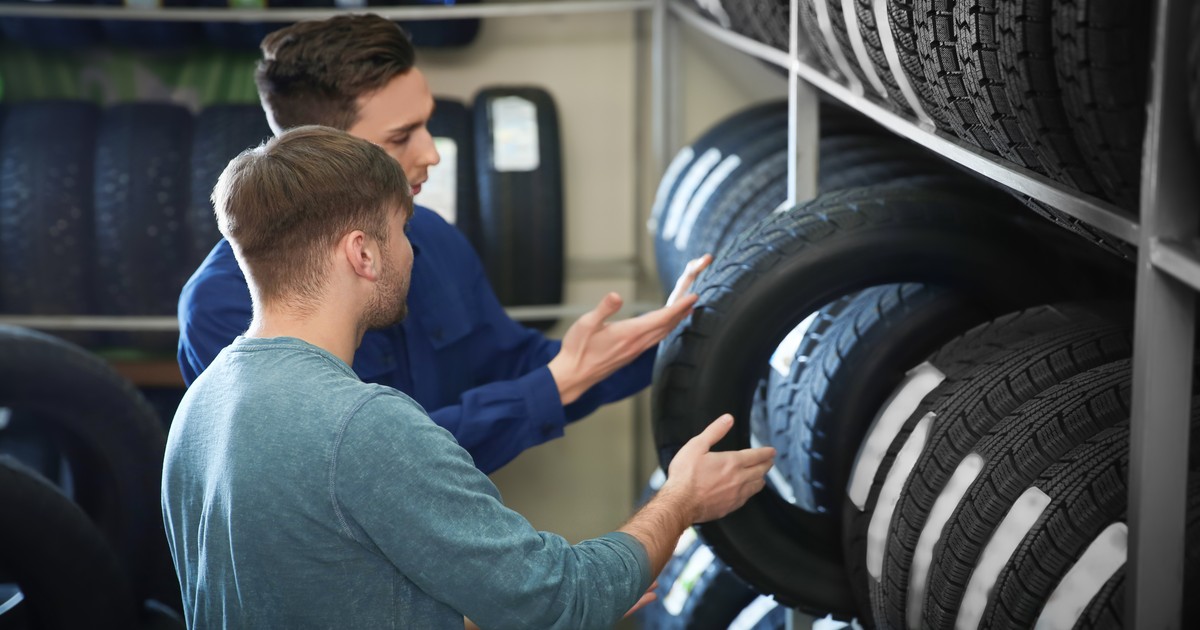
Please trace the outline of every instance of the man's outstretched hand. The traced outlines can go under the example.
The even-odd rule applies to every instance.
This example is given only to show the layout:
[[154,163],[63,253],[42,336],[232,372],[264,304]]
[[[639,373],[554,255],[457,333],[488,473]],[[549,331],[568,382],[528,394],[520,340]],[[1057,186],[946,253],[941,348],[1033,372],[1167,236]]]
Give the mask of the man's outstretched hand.
[[648,349],[659,343],[690,313],[698,298],[690,289],[696,277],[713,259],[707,255],[689,262],[664,307],[633,318],[615,322],[606,321],[621,309],[623,301],[617,293],[608,293],[596,308],[580,317],[566,332],[559,352],[548,365],[557,385],[563,405],[573,402],[594,385],[631,362]]

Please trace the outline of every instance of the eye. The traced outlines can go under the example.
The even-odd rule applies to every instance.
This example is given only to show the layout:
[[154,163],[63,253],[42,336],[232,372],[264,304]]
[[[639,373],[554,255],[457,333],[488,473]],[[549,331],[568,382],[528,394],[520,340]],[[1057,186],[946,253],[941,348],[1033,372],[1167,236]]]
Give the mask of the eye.
[[388,140],[389,144],[396,146],[402,146],[409,141],[411,136],[409,134],[405,134],[405,135],[393,137]]

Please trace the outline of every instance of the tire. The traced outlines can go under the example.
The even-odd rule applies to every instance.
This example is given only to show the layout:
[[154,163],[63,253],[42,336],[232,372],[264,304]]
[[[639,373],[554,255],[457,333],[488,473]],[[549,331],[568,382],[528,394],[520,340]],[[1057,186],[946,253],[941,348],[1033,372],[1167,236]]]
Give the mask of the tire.
[[42,432],[52,437],[72,470],[74,500],[90,517],[118,555],[140,600],[155,599],[179,609],[179,590],[163,529],[159,499],[159,486],[166,437],[159,419],[135,388],[98,357],[51,336],[11,326],[0,326],[0,405],[18,412],[30,412],[43,423]]
[[869,58],[874,68],[875,73],[884,86],[887,94],[887,101],[894,111],[902,115],[910,118],[915,115],[910,106],[907,98],[900,88],[890,64],[887,59],[878,30],[878,26],[875,16],[872,0],[855,0],[855,6],[859,30]]
[[[101,29],[108,44],[123,47],[157,50],[179,50],[190,46],[200,41],[202,30],[200,23],[173,21],[157,21],[113,20],[107,19],[100,22]],[[159,0],[157,6],[171,8],[180,8],[189,6],[192,0]],[[95,4],[121,6],[126,4],[125,0],[95,0]]]
[[[1093,369],[1071,378],[1026,402],[996,425],[976,444],[968,458],[976,457],[982,460],[978,475],[954,508],[933,550],[921,614],[921,626],[931,628],[954,628],[956,620],[977,619],[972,614],[982,612],[984,602],[977,602],[976,583],[989,588],[996,578],[981,561],[989,542],[1005,520],[1024,492],[1040,473],[1072,449],[1106,428],[1130,418],[1131,366],[1129,360],[1122,360]],[[910,620],[917,614],[910,599],[907,612]],[[905,602],[888,602],[892,606],[904,606]]]
[[[867,566],[867,538],[870,523],[876,509],[882,487],[899,451],[924,413],[913,413],[904,418],[906,406],[935,400],[939,392],[953,387],[955,383],[998,354],[1046,334],[1058,334],[1080,326],[1092,327],[1117,323],[1127,324],[1131,314],[1108,304],[1063,304],[1038,306],[1005,315],[975,327],[942,347],[925,361],[934,371],[915,371],[916,378],[908,379],[892,393],[887,405],[879,409],[858,449],[847,489],[847,501],[843,502],[843,544],[845,559],[856,601],[860,611],[871,611],[870,592],[873,580]],[[922,381],[932,376],[934,381]]]
[[[11,314],[74,315],[92,312],[90,269],[93,259],[93,161],[99,112],[95,104],[73,101],[42,101],[8,105],[0,123],[0,230],[0,308]],[[75,342],[89,345],[95,342],[95,334],[69,333],[63,336]]]
[[[783,173],[786,177],[786,155],[788,143],[787,133],[767,133],[750,139],[728,153],[711,170],[697,188],[679,217],[676,229],[665,231],[657,243],[658,269],[664,292],[668,293],[684,270],[691,252],[716,253],[714,249],[725,232],[706,229],[709,225],[729,218],[766,189],[767,180],[780,172],[781,157]],[[691,237],[694,231],[699,238],[693,243]],[[777,199],[775,207],[784,200]]]
[[646,606],[646,612],[642,617],[642,627],[664,630],[724,630],[757,595],[712,553],[711,549],[695,536],[693,528],[692,535],[681,539],[681,543],[693,538],[680,553],[679,546],[658,579],[657,600]]
[[1044,172],[1036,154],[1032,151],[1013,114],[1013,108],[1008,98],[998,58],[998,43],[994,26],[996,0],[915,0],[913,16],[919,49],[925,50],[920,59],[926,82],[935,86],[935,97],[952,129],[960,138],[1036,172]]
[[482,252],[479,211],[471,112],[462,102],[438,97],[433,115],[428,124],[429,133],[433,136],[442,160],[439,164],[429,169],[429,177],[415,201],[433,210],[458,228],[474,246],[477,252]]
[[[1050,501],[999,574],[983,615],[984,627],[1033,627],[1053,595],[1063,584],[1065,593],[1071,590],[1063,580],[1095,541],[1094,559],[1106,539],[1123,540],[1127,510],[1129,463],[1129,423],[1125,421],[1090,438],[1043,472],[1029,488],[1040,490]],[[1124,548],[1099,555],[1113,574],[1089,600],[1071,597],[1079,614],[1075,627],[1107,630],[1125,627]],[[1200,576],[1200,496],[1200,474],[1197,462],[1196,441],[1193,436],[1189,469],[1184,581],[1185,592],[1192,593]],[[1194,598],[1187,598],[1182,613],[1183,627],[1194,627],[1200,619],[1200,608]],[[1194,437],[1198,419],[1193,401],[1192,432]]]
[[1053,3],[1052,15],[1054,34],[1053,46],[1058,83],[1062,90],[1066,114],[1084,159],[1100,187],[1113,202],[1125,208],[1136,209],[1139,203],[1141,159],[1146,121],[1145,109],[1150,53],[1150,11],[1147,6],[1115,0],[1061,0]]
[[999,67],[988,72],[999,72],[1015,121],[1030,149],[1050,177],[1090,195],[1100,195],[1101,191],[1081,153],[1063,107],[1063,98],[1055,72],[1051,16],[1053,0],[1007,0],[997,3],[987,0],[995,6],[995,32]]
[[[775,214],[738,238],[700,279],[696,291],[701,297],[691,316],[662,342],[656,364],[652,400],[655,439],[662,465],[666,466],[678,448],[722,412],[746,419],[756,386],[778,341],[802,319],[832,299],[873,285],[917,281],[959,288],[986,308],[1015,307],[1072,291],[1087,273],[1071,273],[1075,284],[1050,279],[1046,271],[1058,267],[1031,250],[1038,241],[1029,231],[1038,229],[1009,207],[980,206],[981,190],[972,184],[937,177],[827,195],[789,212]],[[840,538],[833,519],[794,508],[770,491],[753,496],[742,509],[700,528],[707,543],[744,579],[761,592],[775,595],[781,603],[820,613],[853,614],[854,608],[841,563]],[[746,447],[750,436],[744,421],[718,445],[721,450]],[[995,260],[1011,261],[1012,268],[999,269]]]
[[[826,2],[834,38],[843,56],[861,85],[865,94],[870,98],[878,102],[886,101],[888,94],[884,92],[880,93],[875,88],[874,84],[868,77],[868,71],[863,67],[851,41],[852,35],[848,27],[844,10],[841,0],[805,0],[811,2],[822,1]],[[852,37],[861,37],[861,33],[857,27],[857,23]],[[854,13],[854,17],[857,22],[858,13]]]
[[[913,442],[915,462],[910,468],[893,464],[880,488],[881,494],[897,488],[899,493],[876,499],[871,529],[886,533],[886,541],[873,556],[868,546],[868,570],[872,569],[872,557],[880,559],[878,582],[872,583],[871,599],[877,623],[882,627],[905,627],[910,575],[918,543],[927,528],[936,541],[940,525],[927,520],[955,471],[980,440],[1010,413],[1035,396],[1082,372],[1129,356],[1132,347],[1129,326],[1122,324],[1083,325],[1038,336],[991,356],[958,379],[942,383],[910,417],[890,449],[900,457],[903,449]],[[920,428],[923,417],[937,418],[924,433]],[[880,510],[880,505],[894,506],[894,510]]]
[[83,511],[55,487],[12,459],[0,456],[0,503],[6,507],[0,514],[0,538],[6,541],[0,548],[0,572],[19,586],[24,599],[12,616],[0,613],[0,624],[11,627],[8,622],[22,616],[32,623],[28,626],[48,630],[73,630],[79,628],[137,628],[137,606],[127,575],[109,543]]
[[842,501],[854,458],[870,422],[908,371],[956,335],[995,316],[953,290],[916,283],[876,286],[860,292],[833,322],[825,338],[817,344],[792,391],[793,397],[788,409],[793,453],[786,460],[790,468],[783,473],[793,483],[799,508],[836,517],[841,530]]
[[197,267],[221,238],[217,225],[211,200],[211,194],[220,175],[231,160],[244,150],[257,146],[273,135],[260,105],[227,104],[207,107],[196,116],[191,147],[191,177],[190,186],[191,200],[187,217],[187,230],[190,243],[190,257],[183,267],[190,271]]
[[786,630],[788,626],[788,610],[776,602],[769,596],[762,595],[757,598],[740,613],[729,626],[730,630]]
[[790,4],[788,0],[721,0],[720,4],[728,16],[733,30],[774,48],[785,51],[789,49]]
[[918,23],[914,14],[916,0],[888,0],[889,25],[901,64],[908,80],[926,114],[933,120],[937,129],[949,132],[953,131],[948,112],[940,100],[936,82],[931,83],[926,78],[922,63],[922,52],[928,50],[918,43]]
[[[191,200],[189,196],[192,117],[184,107],[164,104],[134,103],[113,106],[102,114],[96,145],[95,174],[95,299],[100,315],[174,315],[180,290],[193,269],[189,267],[191,244],[188,238],[185,219]],[[177,335],[164,333],[113,333],[108,336],[110,344],[136,346],[149,351],[173,352]]]
[[[455,48],[466,47],[475,41],[481,28],[482,20],[476,19],[454,19],[407,21],[398,22],[402,29],[409,33],[414,46],[418,48]],[[478,4],[480,0],[405,0],[398,3],[385,3],[389,4],[418,5],[462,5]]]
[[773,101],[742,110],[717,123],[694,142],[677,153],[660,182],[652,208],[650,222],[654,239],[656,262],[660,283],[665,292],[669,293],[678,277],[670,274],[676,267],[676,256],[673,243],[684,215],[692,199],[710,173],[723,161],[735,156],[749,139],[769,134],[776,134],[787,125],[787,106],[785,102]]
[[1079,236],[1087,242],[1106,252],[1126,261],[1136,262],[1137,256],[1137,249],[1135,245],[1126,242],[1108,233],[1064,212],[1028,196],[1015,195],[1020,199],[1035,213],[1054,224]]
[[823,2],[827,0],[800,0],[798,7],[799,13],[798,20],[802,38],[805,40],[811,62],[818,67],[824,69],[829,76],[840,83],[846,83],[847,79],[844,76],[829,43],[820,27],[818,15],[815,8],[814,2]]
[[[492,284],[502,304],[507,306],[560,304],[563,296],[563,185],[559,128],[556,108],[549,94],[538,88],[528,87],[487,88],[478,93],[473,104],[476,168],[479,181],[479,198],[481,257]],[[497,134],[504,134],[505,142],[496,143]],[[502,159],[495,161],[493,151]]]
[[[101,36],[99,24],[95,20],[68,19],[26,18],[9,17],[0,19],[0,29],[3,39],[33,48],[56,50],[88,48],[99,43]],[[91,4],[91,1],[59,2],[51,0],[51,4],[64,7]],[[32,3],[37,0],[27,0],[27,2],[17,1],[18,4]]]
[[[1193,37],[1189,42],[1187,70],[1188,80],[1188,103],[1196,146],[1200,149],[1200,41]],[[1195,33],[1200,29],[1200,5],[1193,5],[1191,15],[1191,28],[1190,32]]]

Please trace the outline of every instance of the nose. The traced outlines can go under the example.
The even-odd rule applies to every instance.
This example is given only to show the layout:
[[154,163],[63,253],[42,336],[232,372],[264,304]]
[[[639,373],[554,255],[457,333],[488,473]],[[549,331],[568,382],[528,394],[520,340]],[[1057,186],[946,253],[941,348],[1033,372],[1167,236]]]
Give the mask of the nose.
[[427,129],[422,128],[419,134],[418,157],[421,166],[427,167],[436,165],[440,163],[440,156],[437,150],[436,145],[432,136]]

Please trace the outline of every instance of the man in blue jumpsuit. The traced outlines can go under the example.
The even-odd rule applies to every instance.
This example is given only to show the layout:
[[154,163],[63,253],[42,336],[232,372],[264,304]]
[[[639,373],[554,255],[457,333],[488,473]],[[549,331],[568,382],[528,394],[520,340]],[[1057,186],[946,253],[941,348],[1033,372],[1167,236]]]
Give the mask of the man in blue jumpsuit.
[[[606,322],[622,306],[619,296],[611,294],[570,328],[561,343],[508,319],[489,284],[477,254],[458,230],[429,210],[418,206],[407,229],[415,254],[409,298],[410,317],[401,324],[365,334],[351,366],[363,381],[388,385],[411,396],[471,454],[477,467],[485,473],[495,471],[526,449],[562,435],[567,423],[584,417],[603,404],[629,397],[650,383],[655,346],[679,321],[650,314],[618,322]],[[334,127],[378,145],[400,163],[416,194],[439,157],[426,126],[435,104],[423,74],[414,65],[413,45],[395,23],[370,14],[299,23],[272,33],[262,43],[263,56],[256,77],[262,103],[274,132],[310,123]],[[183,288],[178,309],[180,328],[178,362],[189,386],[223,349],[245,331],[253,315],[249,289],[227,241],[220,241]],[[684,295],[708,257],[690,264],[671,297]],[[594,342],[596,331],[614,326],[622,341],[603,345]]]

